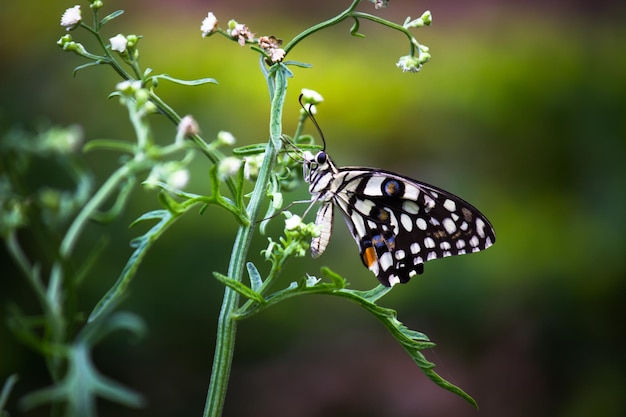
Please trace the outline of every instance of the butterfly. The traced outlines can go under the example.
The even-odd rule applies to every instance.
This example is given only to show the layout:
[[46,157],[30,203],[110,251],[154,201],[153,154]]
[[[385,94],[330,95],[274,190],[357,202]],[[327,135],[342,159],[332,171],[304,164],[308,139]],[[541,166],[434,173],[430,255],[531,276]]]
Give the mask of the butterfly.
[[456,195],[428,184],[385,170],[361,167],[337,167],[325,151],[321,150],[315,154],[308,151],[303,153],[304,180],[308,183],[312,201],[321,203],[315,222],[321,228],[319,236],[312,238],[311,253],[315,259],[325,251],[331,237],[335,207],[341,212],[360,251],[360,257],[364,265],[373,272],[382,284],[389,287],[399,283],[406,283],[415,275],[423,273],[425,262],[435,259],[481,251],[495,243],[495,231],[486,217],[473,206]]

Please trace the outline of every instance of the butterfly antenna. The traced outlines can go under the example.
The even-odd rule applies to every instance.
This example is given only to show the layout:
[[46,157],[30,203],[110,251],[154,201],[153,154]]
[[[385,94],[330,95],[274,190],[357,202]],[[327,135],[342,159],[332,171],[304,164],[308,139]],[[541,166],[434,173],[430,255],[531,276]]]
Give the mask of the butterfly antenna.
[[323,133],[312,112],[311,113],[311,108],[314,104],[309,104],[308,108],[304,105],[302,101],[303,95],[302,93],[299,97],[299,102],[301,106],[305,111],[307,115],[312,122],[316,128],[321,138],[323,144],[323,148],[322,151],[325,151],[326,145],[325,139]]

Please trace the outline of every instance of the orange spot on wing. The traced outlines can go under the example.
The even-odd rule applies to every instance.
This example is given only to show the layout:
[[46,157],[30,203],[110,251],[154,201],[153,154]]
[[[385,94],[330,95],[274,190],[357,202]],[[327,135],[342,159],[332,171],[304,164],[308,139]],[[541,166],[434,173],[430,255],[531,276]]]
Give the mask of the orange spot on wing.
[[362,255],[362,260],[365,265],[369,268],[376,262],[377,258],[377,256],[374,247],[369,247],[364,250],[364,251]]

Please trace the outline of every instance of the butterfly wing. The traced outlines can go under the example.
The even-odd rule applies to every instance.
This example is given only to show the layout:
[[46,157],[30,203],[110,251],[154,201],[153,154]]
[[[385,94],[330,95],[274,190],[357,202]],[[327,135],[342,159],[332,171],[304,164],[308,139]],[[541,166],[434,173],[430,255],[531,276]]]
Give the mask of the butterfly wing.
[[359,247],[362,261],[377,277],[384,286],[407,282],[412,276],[423,273],[423,264],[427,261],[439,258],[475,252],[485,249],[495,243],[495,232],[486,217],[470,204],[457,196],[433,186],[388,171],[360,168],[341,168],[335,176],[337,187],[333,199],[342,212],[352,234]]

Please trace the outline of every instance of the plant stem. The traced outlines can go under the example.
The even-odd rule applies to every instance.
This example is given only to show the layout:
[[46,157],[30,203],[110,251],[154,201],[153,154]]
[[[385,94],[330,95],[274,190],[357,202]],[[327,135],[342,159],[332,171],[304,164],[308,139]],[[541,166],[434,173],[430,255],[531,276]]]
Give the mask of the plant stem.
[[[258,214],[262,203],[265,198],[281,141],[282,129],[282,110],[285,97],[287,84],[285,70],[281,65],[271,76],[275,76],[270,115],[270,139],[267,145],[265,155],[247,210],[250,221],[249,225],[240,227],[235,240],[228,271],[228,277],[234,280],[241,281]],[[221,416],[225,400],[234,351],[237,321],[232,317],[232,313],[238,308],[239,300],[239,293],[226,286],[221,310],[219,315],[216,345],[210,383],[203,415],[205,417],[217,417]],[[272,84],[268,76],[268,84]]]

